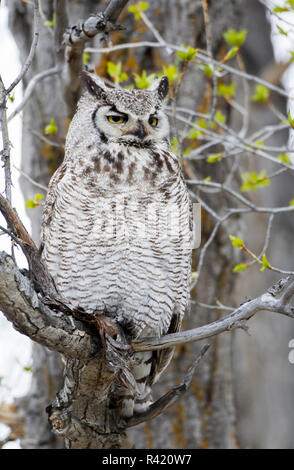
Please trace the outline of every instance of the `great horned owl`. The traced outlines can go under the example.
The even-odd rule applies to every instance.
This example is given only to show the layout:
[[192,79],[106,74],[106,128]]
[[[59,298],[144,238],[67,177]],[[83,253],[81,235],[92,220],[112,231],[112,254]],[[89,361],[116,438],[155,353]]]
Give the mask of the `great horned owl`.
[[[107,86],[98,76],[84,72],[85,91],[81,98],[67,134],[65,160],[51,179],[44,209],[42,226],[43,258],[61,295],[67,299],[71,305],[83,308],[89,315],[95,312],[114,318],[133,339],[161,335],[178,331],[189,300],[189,292],[191,260],[191,205],[177,157],[169,150],[169,123],[163,109],[169,86],[167,77],[158,78],[148,90],[133,90]],[[121,415],[127,417],[144,410],[150,402],[150,388],[171,360],[173,350],[167,351],[136,353],[131,372],[135,380],[135,390],[124,397],[121,406]]]

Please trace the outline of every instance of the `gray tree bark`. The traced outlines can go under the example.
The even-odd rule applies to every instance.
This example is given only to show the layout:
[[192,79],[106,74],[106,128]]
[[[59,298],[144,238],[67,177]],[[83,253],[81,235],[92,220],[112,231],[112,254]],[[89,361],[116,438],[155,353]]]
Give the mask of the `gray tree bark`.
[[[180,402],[173,408],[149,423],[142,424],[129,433],[129,445],[139,448],[231,448],[236,446],[235,411],[232,369],[232,334],[226,333],[211,341],[210,352],[200,366],[185,402]],[[47,185],[50,176],[62,161],[64,139],[68,122],[67,110],[61,77],[53,76],[45,79],[38,84],[23,113],[23,150],[22,169],[37,181]],[[23,447],[56,447],[62,445],[51,433],[46,423],[45,409],[62,384],[60,357],[55,353],[49,353],[37,345],[34,349],[34,379],[31,394],[20,401],[26,420],[27,435],[23,442]],[[153,23],[167,42],[175,44],[188,44],[194,47],[207,47],[201,2],[186,0],[161,0],[155,3],[151,0],[148,12]],[[232,259],[234,255],[227,241],[228,233],[235,233],[238,225],[228,227],[224,224],[206,257],[205,269],[193,297],[200,302],[213,303],[216,298],[231,305],[236,278],[232,273],[232,266],[237,263]],[[229,27],[240,28],[244,23],[245,12],[244,3],[240,0],[209,1],[213,52],[216,56],[222,45],[222,33]],[[155,390],[155,397],[160,396],[179,382],[196,352],[200,350],[201,344],[178,346],[172,363]],[[32,18],[26,4],[20,1],[9,2],[10,24],[22,56],[26,56],[32,34]],[[205,79],[202,73],[191,67],[186,73],[177,104],[196,109],[204,104],[202,98],[205,91]],[[39,43],[34,61],[25,79],[25,86],[34,75],[55,65],[56,55],[53,38],[50,29],[42,25]],[[108,56],[108,60],[122,60],[139,69],[152,70],[155,65],[170,61],[165,49],[160,52],[147,48],[138,50],[133,54],[125,53],[119,56],[115,54]],[[73,24],[80,18],[86,18],[106,2],[89,1],[68,1],[69,24]],[[141,34],[143,40],[153,40],[150,31],[140,31],[130,14],[123,19],[126,30],[116,34],[115,41],[129,41]],[[188,329],[216,320],[218,313],[193,307],[186,318],[184,328]],[[38,137],[53,116],[58,126],[58,132],[54,139],[60,146],[51,145]],[[42,7],[46,19],[51,19],[54,9],[54,0],[43,0]],[[38,241],[41,214],[35,212],[32,218],[33,238]],[[205,214],[202,235],[204,242],[210,234],[213,223],[209,215]],[[210,173],[216,181],[228,170],[225,163],[220,168],[214,169]],[[25,198],[31,197],[31,186],[22,178]],[[226,203],[226,197],[210,199],[211,207]],[[105,60],[102,56],[97,63],[98,72],[105,73]],[[205,171],[201,164],[195,169],[200,176]],[[196,251],[194,262],[196,266],[198,255]],[[72,373],[79,374],[78,367]]]

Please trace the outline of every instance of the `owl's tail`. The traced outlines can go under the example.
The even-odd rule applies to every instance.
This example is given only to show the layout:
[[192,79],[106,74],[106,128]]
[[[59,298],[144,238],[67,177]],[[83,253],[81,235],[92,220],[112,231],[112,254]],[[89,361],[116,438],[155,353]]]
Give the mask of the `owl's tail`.
[[152,403],[151,390],[149,383],[151,372],[153,356],[151,351],[146,352],[141,352],[134,355],[135,364],[131,371],[134,379],[134,389],[123,396],[122,401],[121,413],[122,417],[129,418],[135,414],[144,412],[150,405]]

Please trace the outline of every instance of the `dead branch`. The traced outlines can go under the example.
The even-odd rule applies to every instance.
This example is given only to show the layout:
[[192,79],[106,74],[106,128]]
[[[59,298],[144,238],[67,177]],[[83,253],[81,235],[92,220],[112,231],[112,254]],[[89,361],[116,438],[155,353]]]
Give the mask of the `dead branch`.
[[134,351],[139,351],[158,350],[176,346],[176,345],[194,342],[214,336],[227,331],[231,331],[237,328],[246,328],[246,322],[259,311],[265,310],[285,315],[294,318],[294,307],[289,304],[294,294],[294,277],[289,277],[281,279],[264,293],[255,299],[246,302],[230,314],[221,319],[201,327],[168,335],[158,338],[148,338],[132,342],[132,347]]
[[189,388],[191,384],[195,370],[198,365],[209,348],[209,344],[205,344],[201,350],[199,355],[193,362],[182,382],[179,386],[175,387],[157,400],[143,413],[132,416],[127,422],[127,427],[131,427],[139,424],[143,422],[148,421],[158,416],[168,409],[176,402],[183,397]]
[[[90,41],[98,34],[103,34],[105,40],[110,33],[122,28],[115,22],[128,2],[128,0],[111,0],[104,11],[91,16],[85,20],[80,21],[74,25],[66,29],[63,39],[66,46],[65,51],[65,60],[63,72],[64,88],[65,99],[67,104],[70,117],[74,113],[77,100],[80,94],[80,78],[83,65],[82,58],[85,44]],[[59,15],[60,20],[57,26],[59,31],[68,26],[64,23],[66,19],[66,14]],[[59,8],[64,9],[60,4]],[[66,2],[57,2],[63,4]]]

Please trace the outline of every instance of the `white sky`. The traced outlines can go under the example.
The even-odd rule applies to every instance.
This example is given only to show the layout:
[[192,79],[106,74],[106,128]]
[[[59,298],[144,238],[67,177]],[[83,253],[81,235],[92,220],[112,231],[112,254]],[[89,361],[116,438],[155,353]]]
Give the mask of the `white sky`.
[[[0,406],[2,402],[11,402],[14,397],[23,395],[29,387],[31,379],[31,373],[24,371],[24,367],[30,366],[31,346],[31,341],[25,336],[18,333],[0,312]],[[7,28],[7,10],[1,2],[0,11],[0,45],[1,50],[0,71],[5,86],[9,85],[17,75],[20,69],[20,63],[18,58],[17,49],[13,39]],[[13,147],[11,151],[12,163],[18,167],[20,166],[20,149],[21,121],[20,117],[14,118],[9,126],[9,134]],[[27,228],[30,228],[30,222],[24,211],[24,201],[19,187],[18,180],[19,174],[16,170],[12,169],[12,178],[14,183],[13,194],[13,205],[21,215]],[[10,252],[10,242],[7,236],[0,236],[0,251],[5,251]],[[20,101],[22,94],[20,85],[16,88],[14,96],[16,104]],[[6,437],[8,430],[6,426],[0,424],[0,440]],[[3,171],[0,167],[0,189],[2,192],[4,187],[3,180]],[[17,442],[6,444],[5,448],[19,448],[19,444]],[[22,257],[16,254],[18,262],[22,267],[26,265]],[[9,102],[7,111],[9,115],[15,105]],[[5,226],[5,224],[0,216],[0,224]]]
[[[28,338],[16,332],[0,312],[0,402],[11,402],[14,397],[24,395],[30,386],[30,372],[24,371],[24,367],[30,366],[31,342]],[[0,42],[1,48],[0,73],[6,86],[13,81],[20,69],[20,64],[17,49],[12,37],[7,27],[7,10],[2,1],[0,8]],[[289,32],[287,37],[278,33],[276,25],[278,24],[287,32],[290,26],[280,21],[276,17],[271,16],[272,26],[272,39],[276,61],[289,61],[289,50],[294,51],[294,32]],[[21,119],[18,115],[9,126],[9,134],[13,147],[11,151],[12,163],[20,168]],[[24,210],[24,201],[18,183],[19,173],[12,167],[12,178],[15,186],[13,190],[13,203],[27,228],[30,229],[30,222]],[[283,76],[283,84],[288,92],[294,91],[294,64],[292,64]],[[7,237],[0,236],[0,250],[10,251],[10,243]],[[20,85],[16,88],[14,96],[16,104],[20,102],[22,94]],[[0,423],[0,440],[7,436],[8,428]],[[294,23],[294,14],[284,13],[279,15],[286,20]],[[4,446],[4,448],[19,448],[19,443],[15,441]],[[25,266],[24,257],[17,255],[18,262],[21,267]],[[284,0],[272,2],[268,0],[269,4],[283,5]],[[2,172],[0,179],[0,192],[4,189]],[[15,105],[9,102],[8,116]],[[294,100],[290,108],[291,113],[294,117]],[[5,225],[0,215],[0,225]]]

